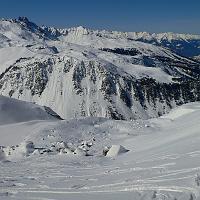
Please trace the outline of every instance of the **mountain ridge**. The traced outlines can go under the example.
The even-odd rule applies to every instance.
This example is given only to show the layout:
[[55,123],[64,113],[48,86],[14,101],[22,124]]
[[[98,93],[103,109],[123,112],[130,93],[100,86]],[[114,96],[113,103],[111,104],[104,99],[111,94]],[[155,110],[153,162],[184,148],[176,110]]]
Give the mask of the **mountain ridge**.
[[34,27],[34,28],[44,32],[48,30],[48,32],[57,37],[61,35],[66,35],[67,33],[74,32],[78,32],[81,34],[96,34],[99,36],[104,36],[108,35],[116,37],[127,37],[127,39],[140,40],[142,39],[147,41],[156,40],[160,41],[163,40],[191,40],[200,40],[200,34],[179,33],[172,32],[168,32],[152,33],[144,31],[139,32],[135,31],[120,31],[110,30],[100,29],[102,30],[88,28],[80,25],[80,26],[75,27],[63,28],[56,28],[52,26],[44,26],[46,25],[39,26],[32,22],[26,17],[20,17],[17,19],[9,19],[1,18],[0,21],[6,21],[10,22],[19,23],[22,25],[28,25]]
[[[21,17],[17,20],[7,20],[0,21],[0,33],[2,40],[0,51],[1,60],[0,61],[0,94],[23,100],[34,102],[50,107],[63,118],[75,118],[91,116],[118,119],[124,119],[128,120],[142,118],[146,119],[159,116],[164,114],[174,107],[188,102],[200,100],[199,88],[200,63],[192,59],[188,56],[181,55],[172,49],[161,44],[151,44],[151,42],[147,42],[130,39],[126,35],[117,33],[103,31],[101,32],[90,31],[82,27],[58,30],[60,29],[42,27],[38,26],[24,17]],[[9,62],[3,57],[9,58]]]

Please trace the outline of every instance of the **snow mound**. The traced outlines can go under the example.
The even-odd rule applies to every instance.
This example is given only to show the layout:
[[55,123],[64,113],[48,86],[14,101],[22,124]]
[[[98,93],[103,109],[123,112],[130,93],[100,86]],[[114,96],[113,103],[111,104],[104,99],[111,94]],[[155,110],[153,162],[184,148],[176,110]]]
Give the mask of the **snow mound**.
[[35,147],[32,141],[24,141],[26,142],[22,142],[19,147],[19,148],[23,154],[27,156],[28,155],[32,154],[35,150]]
[[80,156],[86,156],[87,154],[85,150],[84,152],[84,150],[80,148],[76,148],[76,151],[75,149],[74,154],[76,154]]
[[20,144],[15,146],[11,146],[3,147],[4,148],[0,150],[0,160],[5,160],[5,158],[11,160],[19,158],[23,158],[29,156],[35,151],[35,147],[33,142],[31,141],[25,141]]
[[47,112],[47,109],[44,107],[37,105],[33,103],[30,103],[14,99],[2,96],[0,96],[0,125],[15,123],[24,122],[35,120],[54,120],[58,118],[55,114],[55,112],[52,116],[50,111]]
[[128,150],[124,147],[120,145],[112,145],[108,152],[107,151],[107,155],[105,156],[110,157],[115,157],[119,155],[120,154],[122,154],[127,152],[130,150]]

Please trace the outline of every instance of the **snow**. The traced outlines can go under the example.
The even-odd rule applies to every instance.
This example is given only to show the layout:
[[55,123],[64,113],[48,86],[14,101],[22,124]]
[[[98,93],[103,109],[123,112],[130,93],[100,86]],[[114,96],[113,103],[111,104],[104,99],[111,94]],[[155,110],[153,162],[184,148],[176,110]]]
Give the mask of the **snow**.
[[[58,120],[50,121],[48,120],[10,124],[5,124],[0,126],[12,132],[10,144],[6,144],[3,139],[7,137],[7,133],[0,130],[1,135],[0,145],[4,146],[0,152],[0,157],[3,162],[0,161],[0,198],[8,200],[13,199],[27,200],[32,199],[53,199],[57,200],[64,199],[134,199],[138,200],[145,199],[182,199],[180,200],[198,199],[200,195],[199,190],[199,176],[200,170],[199,166],[200,148],[199,146],[200,138],[199,132],[200,128],[199,122],[200,118],[200,103],[196,102],[180,106],[163,117],[147,120],[123,121],[117,121],[101,118],[90,118],[67,120]],[[29,133],[22,138],[20,132],[16,132],[13,126],[17,124]],[[15,139],[19,136],[21,139],[16,146]],[[107,148],[108,152],[107,157],[102,152]],[[7,154],[8,148],[11,155]],[[130,150],[125,154],[126,149]]]
[[[81,117],[81,111],[84,109],[86,117],[87,116],[105,117],[110,103],[103,97],[102,84],[106,75],[113,74],[113,75],[118,74],[133,80],[144,78],[153,78],[159,82],[170,83],[172,82],[172,75],[167,74],[164,70],[159,67],[148,67],[141,65],[132,64],[131,59],[126,56],[111,54],[98,50],[86,51],[87,56],[85,57],[82,53],[85,47],[78,47],[71,44],[72,51],[68,52],[68,48],[58,55],[48,55],[43,53],[28,59],[24,59],[15,64],[17,72],[12,72],[12,80],[5,77],[6,81],[2,81],[1,95],[10,96],[10,91],[14,90],[12,97],[18,99],[38,103],[38,104],[47,106],[55,111],[63,118],[67,119]],[[118,93],[115,99],[113,96],[113,106],[124,115],[126,119],[130,119],[135,118],[136,113],[132,111],[137,110],[137,117],[143,118],[156,117],[158,110],[144,111],[142,107],[138,102],[134,102],[133,108],[128,108],[120,98]],[[48,69],[44,77],[47,82],[41,95],[32,95],[30,89],[38,83],[28,79],[35,70],[35,63],[40,63],[45,68],[44,71]],[[96,81],[94,85],[89,76],[86,76],[81,82],[81,86],[84,90],[82,95],[77,95],[74,86],[74,73],[84,60],[84,66],[85,64],[87,74],[91,73],[90,66],[90,62],[94,63],[95,71],[95,77]],[[70,67],[68,73],[63,72],[65,66]],[[53,64],[48,66],[47,64],[50,60]],[[7,68],[5,64],[2,68],[3,69]],[[27,87],[27,83],[33,86]],[[19,73],[21,78],[17,78]],[[109,73],[103,73],[102,70]],[[122,77],[122,82],[124,82]]]
[[[127,108],[119,96],[111,96],[114,107],[129,118],[134,118],[132,111],[138,112],[141,119],[129,121],[118,121],[102,118],[107,114],[109,103],[105,101],[100,91],[103,78],[97,70],[96,84],[92,84],[88,77],[84,78],[81,83],[84,90],[82,95],[75,95],[73,76],[74,70],[78,68],[83,61],[88,69],[91,61],[96,69],[101,69],[105,73],[111,73],[110,79],[115,75],[120,76],[119,81],[122,86],[124,77],[130,77],[135,80],[145,77],[153,78],[162,83],[171,83],[174,76],[174,71],[165,72],[169,65],[163,66],[162,61],[155,66],[147,66],[142,62],[143,55],[152,58],[159,56],[176,61],[182,60],[189,63],[194,63],[190,60],[177,55],[168,49],[134,40],[155,40],[159,43],[163,40],[199,40],[200,36],[170,33],[152,34],[144,32],[136,33],[125,33],[114,31],[95,31],[80,27],[65,29],[46,28],[51,37],[47,39],[39,39],[41,29],[35,25],[34,30],[31,31],[26,18],[21,18],[21,21],[11,20],[0,20],[0,74],[6,71],[11,65],[15,65],[13,76],[17,75],[19,68],[24,81],[27,77],[26,70],[34,70],[35,63],[39,63],[47,67],[47,85],[41,95],[31,95],[30,88],[24,88],[25,82],[19,82],[18,78],[10,82],[6,79],[2,84],[1,93],[9,97],[13,85],[18,90],[23,88],[25,93],[14,93],[12,97],[32,102],[36,102],[43,106],[2,96],[0,96],[0,200],[24,200],[39,199],[43,200],[90,199],[120,199],[150,200],[154,199],[187,200],[200,199],[199,177],[200,171],[200,122],[200,102],[186,104],[174,109],[169,113],[159,118],[147,119],[160,109],[158,104],[156,110],[149,105],[147,114],[142,106],[135,100],[131,109]],[[140,54],[132,56],[102,51],[102,48],[114,49],[119,48],[128,49],[135,48]],[[80,118],[80,113],[83,108],[87,116],[91,116],[91,112],[95,117]],[[63,116],[66,120],[61,120],[54,110]],[[63,71],[66,66],[70,68],[68,74]],[[187,75],[181,70],[179,76]],[[51,67],[49,63],[53,63]],[[117,85],[117,93],[119,89]]]
[[110,149],[108,151],[106,155],[108,157],[115,157],[121,154],[128,152],[128,150],[124,147],[120,145],[112,145]]
[[168,114],[161,117],[162,118],[167,118],[173,120],[177,118],[182,117],[184,115],[190,114],[191,113],[195,111],[197,109],[192,108],[194,107],[190,108],[192,107],[187,105],[182,108],[177,108],[172,111]]
[[7,47],[3,48],[0,48],[0,74],[4,72],[9,66],[15,63],[15,61],[22,57],[27,58],[25,57],[30,57],[34,55],[35,54],[27,49],[28,48],[22,47]]
[[[20,143],[24,138],[26,136],[30,133],[31,129],[33,129],[34,126],[38,126],[40,121],[47,120],[58,120],[57,116],[49,114],[50,113],[46,111],[44,107],[36,105],[36,104],[26,102],[2,96],[0,96],[0,144],[7,145],[15,145]],[[7,127],[9,123],[9,130]],[[13,136],[13,132],[15,133]]]
[[81,37],[84,37],[84,35],[88,35],[89,34],[91,35],[104,37],[114,39],[126,38],[128,39],[137,40],[141,39],[149,41],[152,40],[158,40],[156,41],[166,40],[170,41],[175,40],[198,40],[200,39],[200,35],[184,34],[180,34],[171,32],[161,33],[155,34],[157,33],[139,32],[124,32],[116,31],[96,30],[92,30],[79,26],[80,27],[76,27],[67,29],[60,30],[60,32],[67,32],[70,37],[72,38],[72,35],[77,35]]
[[2,96],[0,96],[0,125],[23,122],[35,120],[52,120],[57,118],[53,116],[46,112],[45,108],[32,103],[25,102],[10,98]]
[[13,159],[21,159],[25,156],[29,156],[30,154],[34,153],[35,150],[33,142],[29,141],[23,141],[22,143],[16,146],[14,146],[3,148],[3,151],[5,155],[3,156],[5,156],[4,160],[8,159],[6,158]]

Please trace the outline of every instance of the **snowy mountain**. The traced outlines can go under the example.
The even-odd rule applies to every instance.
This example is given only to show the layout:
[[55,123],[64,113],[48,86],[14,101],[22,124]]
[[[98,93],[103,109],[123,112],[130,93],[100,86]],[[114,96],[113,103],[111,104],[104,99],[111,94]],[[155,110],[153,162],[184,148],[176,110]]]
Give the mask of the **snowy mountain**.
[[[95,31],[80,27],[65,29],[61,29],[51,28],[43,26],[41,27],[31,22],[27,18],[21,17],[17,20],[0,20],[0,27],[1,42],[0,55],[0,94],[22,100],[34,102],[49,107],[65,119],[90,116],[111,118],[116,119],[136,119],[140,118],[145,119],[162,115],[174,107],[189,102],[200,100],[199,80],[200,68],[200,63],[190,58],[190,56],[195,56],[200,54],[196,53],[189,55],[183,54],[179,51],[175,41],[184,41],[196,48],[192,41],[195,40],[198,44],[200,36],[167,33],[163,34],[133,33],[127,33],[103,31]],[[177,47],[177,50],[163,43],[166,40]]]
[[[200,35],[183,34],[169,33],[163,33],[155,34],[157,33],[137,32],[129,32],[107,31],[97,31],[99,30],[94,31],[80,26],[81,27],[67,29],[65,30],[59,30],[61,35],[67,36],[67,40],[71,41],[71,40],[83,43],[85,41],[81,40],[81,41],[77,39],[77,35],[79,38],[84,37],[88,37],[84,35],[89,35],[89,37],[97,41],[100,39],[98,38],[104,38],[116,40],[122,40],[124,39],[130,42],[131,41],[139,41],[167,48],[183,56],[188,57],[192,57],[200,55]],[[76,35],[76,37],[73,36]]]
[[[81,26],[67,29],[58,29],[46,27],[41,27],[46,31],[50,33],[55,37],[60,38],[64,36],[64,38],[70,41],[86,44],[86,41],[83,40],[83,38],[87,38],[95,40],[94,43],[102,38],[105,39],[105,38],[110,39],[116,40],[117,39],[119,40],[124,39],[130,41],[139,41],[167,48],[183,56],[188,57],[192,57],[200,55],[200,35],[182,34],[173,33],[169,32],[165,33],[161,33],[155,34],[157,33],[139,32],[125,32],[111,31],[101,30],[103,31],[87,29]],[[91,42],[90,40],[89,43]]]

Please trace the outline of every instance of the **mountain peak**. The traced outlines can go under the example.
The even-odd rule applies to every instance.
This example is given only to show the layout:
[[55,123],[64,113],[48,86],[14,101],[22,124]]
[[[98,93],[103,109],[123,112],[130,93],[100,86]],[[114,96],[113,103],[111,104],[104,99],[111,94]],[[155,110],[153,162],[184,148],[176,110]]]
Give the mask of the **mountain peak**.
[[23,25],[32,30],[37,29],[41,28],[36,24],[35,23],[30,21],[27,17],[19,17],[17,21],[19,23]]
[[24,16],[20,16],[19,18],[18,16],[18,21],[28,23],[26,22],[30,22],[28,18]]
[[75,35],[88,35],[90,31],[86,28],[82,26],[78,26],[78,27],[69,28],[68,31],[71,32],[75,33]]

